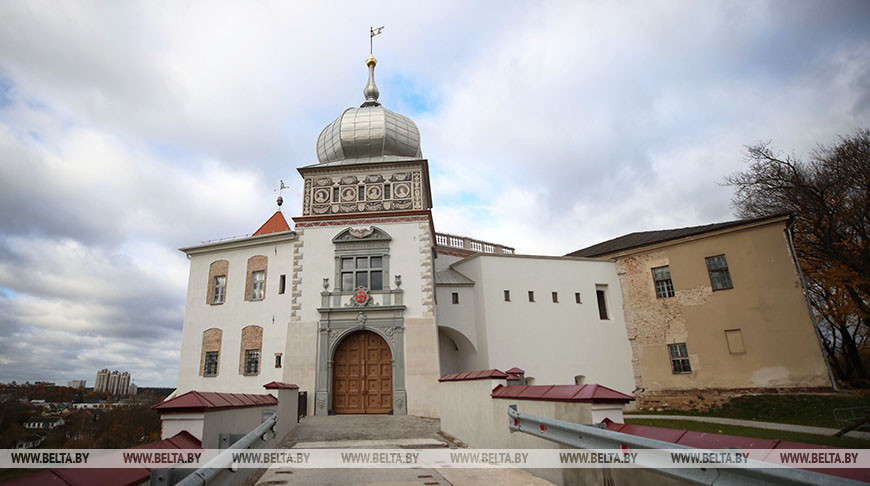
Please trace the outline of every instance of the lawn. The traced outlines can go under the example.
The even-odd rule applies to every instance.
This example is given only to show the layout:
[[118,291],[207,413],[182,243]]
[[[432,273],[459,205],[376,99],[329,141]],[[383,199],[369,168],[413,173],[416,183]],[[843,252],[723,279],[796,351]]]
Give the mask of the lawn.
[[870,396],[816,395],[749,395],[734,398],[719,406],[715,406],[703,411],[686,411],[670,410],[658,412],[639,411],[633,413],[653,414],[707,416],[792,424],[838,428],[833,412],[835,408],[870,407]]
[[714,433],[766,439],[774,439],[813,444],[826,445],[844,448],[862,449],[870,448],[870,441],[848,437],[842,437],[838,438],[811,434],[746,427],[703,422],[699,422],[669,419],[632,419],[628,414],[625,418],[625,422],[629,424],[643,425],[675,429],[682,429],[700,432]]

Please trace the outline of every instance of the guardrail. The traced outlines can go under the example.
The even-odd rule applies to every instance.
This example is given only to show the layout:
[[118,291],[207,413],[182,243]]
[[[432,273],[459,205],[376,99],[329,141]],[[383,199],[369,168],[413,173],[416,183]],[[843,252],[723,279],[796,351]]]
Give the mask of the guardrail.
[[[688,451],[701,451],[691,447],[607,430],[593,425],[583,425],[517,412],[517,405],[509,405],[507,413],[510,418],[509,429],[513,432],[520,432],[572,447],[586,449],[613,449],[620,450],[624,447],[636,449],[684,449]],[[693,469],[661,468],[647,468],[659,474],[701,485],[746,485],[744,484],[850,486],[864,483],[830,475],[794,468],[782,468],[770,469],[772,465],[757,461],[750,461],[745,468],[733,467]]]
[[209,485],[213,486],[240,483],[245,478],[237,475],[239,470],[233,463],[232,454],[240,450],[260,448],[276,436],[277,412],[270,410],[264,410],[262,423],[250,432],[242,436],[234,434],[220,434],[219,439],[222,449],[225,444],[230,444],[220,454],[200,468],[195,470],[177,468],[152,470],[150,486],[198,486]]

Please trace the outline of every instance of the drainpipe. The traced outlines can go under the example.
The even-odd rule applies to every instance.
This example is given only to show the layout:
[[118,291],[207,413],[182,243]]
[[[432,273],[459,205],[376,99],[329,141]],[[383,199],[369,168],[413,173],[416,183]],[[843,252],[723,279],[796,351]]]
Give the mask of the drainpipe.
[[822,342],[821,332],[818,326],[814,310],[810,302],[806,283],[796,251],[793,241],[793,228],[797,218],[795,215],[791,220],[787,226],[786,231],[788,239],[789,247],[791,253],[799,275],[805,300],[807,304],[812,323],[824,358],[824,362],[834,391],[841,391],[833,374],[827,353]]

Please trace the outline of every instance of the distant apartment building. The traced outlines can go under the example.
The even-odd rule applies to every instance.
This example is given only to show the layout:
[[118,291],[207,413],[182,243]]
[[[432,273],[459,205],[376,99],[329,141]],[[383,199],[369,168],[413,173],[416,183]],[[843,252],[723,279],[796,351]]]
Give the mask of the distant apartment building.
[[98,392],[105,392],[117,396],[123,396],[136,395],[135,385],[131,383],[131,377],[129,372],[120,372],[116,370],[110,372],[107,368],[98,372],[96,378],[96,382],[94,390]]
[[68,387],[78,389],[82,389],[86,387],[86,380],[73,380],[68,382]]

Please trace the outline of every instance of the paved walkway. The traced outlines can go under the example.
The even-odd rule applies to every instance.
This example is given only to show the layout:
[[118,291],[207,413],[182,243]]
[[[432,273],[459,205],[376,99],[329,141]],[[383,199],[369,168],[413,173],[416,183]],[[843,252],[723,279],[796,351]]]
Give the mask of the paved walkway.
[[[338,415],[325,417],[318,416],[303,418],[278,448],[299,449],[331,448],[340,449],[361,448],[417,449],[436,447],[456,447],[439,434],[440,420],[408,416],[370,415]],[[495,485],[518,486],[554,486],[550,482],[536,477],[525,471],[517,469],[442,469],[438,468],[376,469],[315,469],[280,467],[273,466],[266,470],[260,478],[253,483],[257,486],[327,485],[338,486],[363,485],[416,486],[486,486]]]
[[[827,436],[833,436],[839,429],[823,427],[787,424],[755,421],[725,418],[700,416],[674,415],[644,414],[624,414],[625,419],[645,419],[678,420],[713,423],[729,425],[796,432]],[[870,432],[851,431],[846,435],[847,437],[870,440]]]

